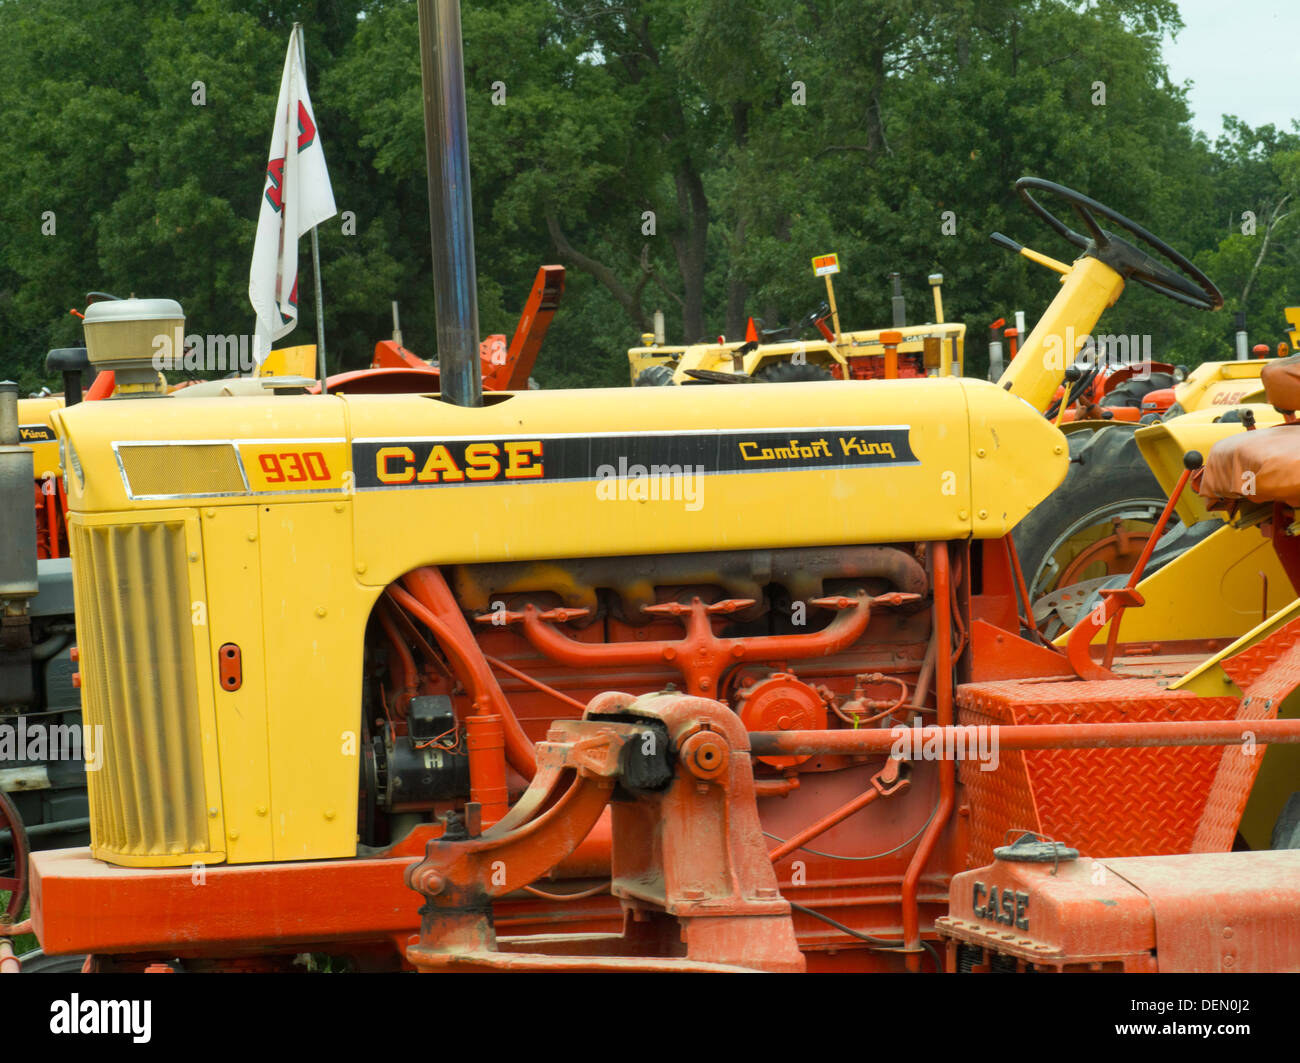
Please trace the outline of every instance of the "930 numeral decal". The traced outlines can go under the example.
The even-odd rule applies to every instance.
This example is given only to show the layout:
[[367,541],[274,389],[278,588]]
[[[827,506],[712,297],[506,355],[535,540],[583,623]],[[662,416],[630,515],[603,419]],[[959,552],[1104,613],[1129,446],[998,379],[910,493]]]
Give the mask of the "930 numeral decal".
[[318,482],[329,481],[331,477],[325,456],[321,451],[302,452],[264,453],[259,456],[259,461],[267,483],[300,483],[310,481]]

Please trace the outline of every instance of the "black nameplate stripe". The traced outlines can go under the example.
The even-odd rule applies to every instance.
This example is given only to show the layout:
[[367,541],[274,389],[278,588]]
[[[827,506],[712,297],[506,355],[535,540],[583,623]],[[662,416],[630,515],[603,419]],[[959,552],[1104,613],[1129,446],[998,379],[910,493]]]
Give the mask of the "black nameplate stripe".
[[45,425],[19,425],[20,443],[54,442],[56,438],[53,429]]
[[651,475],[728,474],[807,469],[848,469],[919,464],[910,446],[908,425],[851,429],[804,428],[754,431],[576,436],[464,437],[353,442],[352,455],[358,489],[469,485],[474,483],[588,481]]

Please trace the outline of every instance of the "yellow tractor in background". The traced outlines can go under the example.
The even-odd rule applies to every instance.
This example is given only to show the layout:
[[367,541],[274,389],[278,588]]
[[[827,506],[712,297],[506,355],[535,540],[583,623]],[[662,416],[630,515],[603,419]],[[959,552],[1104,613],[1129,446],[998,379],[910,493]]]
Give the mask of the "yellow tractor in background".
[[[1049,411],[1067,437],[1071,462],[1065,481],[1043,505],[1018,526],[1015,534],[1038,626],[1051,636],[1070,626],[1096,602],[1099,590],[1121,585],[1146,546],[1166,498],[1166,486],[1150,470],[1141,441],[1149,425],[1178,422],[1232,426],[1224,431],[1241,431],[1245,423],[1272,424],[1279,416],[1265,400],[1261,373],[1279,358],[1263,355],[1269,348],[1259,345],[1253,359],[1204,362],[1170,387],[1144,391],[1142,387],[1166,375],[1135,358],[1132,374],[1102,398],[1088,395],[1090,376],[1101,367],[1095,353],[1072,366],[1056,403]],[[1163,535],[1147,568],[1150,574],[1207,536],[1212,527],[1175,520]],[[1094,343],[1094,351],[1104,349],[1106,336]],[[1288,344],[1278,345],[1278,357],[1288,354]],[[1142,381],[1144,368],[1151,379]]]
[[[894,274],[894,326],[887,328],[841,332],[831,277],[840,269],[836,254],[815,257],[813,270],[826,279],[828,300],[794,327],[766,332],[751,317],[744,340],[676,346],[658,345],[653,334],[644,334],[642,345],[627,352],[633,385],[644,386],[879,379],[906,379],[934,376],[963,376],[965,324],[944,322],[940,274],[929,275],[934,300],[934,322],[907,326],[898,275]],[[816,328],[820,338],[806,341],[800,338],[810,328]]]

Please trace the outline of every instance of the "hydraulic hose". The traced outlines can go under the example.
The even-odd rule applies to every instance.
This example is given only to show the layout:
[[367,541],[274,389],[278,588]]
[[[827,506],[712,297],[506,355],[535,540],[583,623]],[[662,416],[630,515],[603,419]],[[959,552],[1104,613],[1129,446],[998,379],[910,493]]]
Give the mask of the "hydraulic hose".
[[424,567],[402,577],[404,587],[394,584],[387,589],[389,596],[431,630],[449,659],[452,669],[474,698],[476,715],[501,715],[505,731],[506,757],[512,767],[524,778],[531,780],[537,768],[533,747],[499,685],[441,573],[436,568]]

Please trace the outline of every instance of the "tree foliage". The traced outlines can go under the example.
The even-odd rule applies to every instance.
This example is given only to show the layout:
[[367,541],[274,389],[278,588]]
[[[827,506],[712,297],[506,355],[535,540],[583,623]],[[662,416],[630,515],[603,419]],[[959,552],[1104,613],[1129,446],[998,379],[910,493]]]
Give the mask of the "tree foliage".
[[[1077,188],[1130,216],[1191,257],[1222,285],[1230,311],[1246,310],[1254,338],[1278,340],[1300,248],[1300,135],[1231,120],[1214,146],[1192,131],[1183,88],[1169,82],[1158,42],[1180,19],[1170,0],[634,0],[462,0],[482,333],[510,331],[538,264],[556,260],[569,267],[568,289],[535,373],[551,387],[624,383],[625,350],[662,309],[672,341],[738,333],[750,313],[772,325],[796,321],[822,297],[808,259],[835,249],[844,267],[836,288],[843,320],[858,328],[889,321],[889,272],[900,272],[914,319],[929,315],[928,273],[944,273],[946,312],[970,325],[970,371],[979,372],[987,323],[1020,308],[1033,320],[1055,291],[1055,277],[989,245],[996,229],[1059,257],[1068,249],[1024,212],[1012,188],[1026,172]],[[256,0],[0,0],[0,371],[36,387],[46,348],[78,343],[79,326],[68,313],[92,289],[180,299],[195,333],[234,333],[252,328],[246,287],[270,125],[290,25],[305,23],[311,88],[339,208],[356,215],[354,235],[335,218],[320,230],[331,364],[358,367],[389,329],[389,301],[400,301],[408,346],[435,354],[416,8],[411,0],[312,0],[274,5]],[[1107,332],[1152,334],[1156,355],[1189,364],[1230,355],[1231,314],[1200,315],[1134,287],[1102,322]],[[306,299],[299,332],[285,342],[311,342],[315,308]]]

